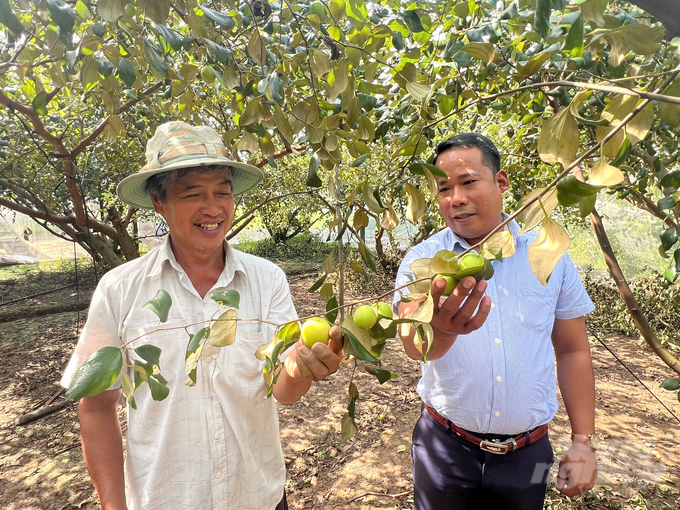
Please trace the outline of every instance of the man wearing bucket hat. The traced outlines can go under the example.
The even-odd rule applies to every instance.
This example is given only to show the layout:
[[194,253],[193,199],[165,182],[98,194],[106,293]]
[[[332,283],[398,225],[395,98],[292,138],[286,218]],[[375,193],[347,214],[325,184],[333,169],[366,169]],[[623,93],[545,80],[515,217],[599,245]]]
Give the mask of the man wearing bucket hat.
[[[128,408],[127,451],[125,462],[117,411],[120,381],[107,391],[81,400],[79,414],[85,459],[104,510],[177,509],[287,509],[284,491],[285,469],[274,400],[266,399],[267,387],[262,376],[263,365],[254,355],[256,349],[275,334],[275,325],[297,318],[283,270],[269,262],[234,250],[224,239],[234,216],[234,197],[247,191],[262,181],[263,171],[253,166],[230,160],[219,135],[209,126],[194,127],[180,121],[160,125],[147,145],[145,167],[119,184],[117,191],[122,201],[138,208],[153,208],[166,219],[170,233],[161,246],[148,254],[112,270],[102,278],[93,296],[87,321],[61,382],[67,388],[79,366],[97,349],[129,343],[131,349],[146,343],[162,348],[159,366],[171,392],[164,401],[154,401],[147,384],[135,391],[136,410]],[[311,349],[300,342],[288,352],[273,394],[280,403],[291,404],[308,391],[312,381],[323,379],[338,370],[341,341],[340,329],[335,327],[328,345],[318,343]],[[240,293],[239,317],[259,320],[238,322],[235,344],[221,349],[205,344],[198,367],[195,388],[185,384],[186,329],[195,334],[219,307],[210,297],[213,290],[234,289]],[[161,288],[169,292],[174,302],[160,332],[156,316],[144,306]],[[125,370],[135,363],[135,352],[128,348]]]

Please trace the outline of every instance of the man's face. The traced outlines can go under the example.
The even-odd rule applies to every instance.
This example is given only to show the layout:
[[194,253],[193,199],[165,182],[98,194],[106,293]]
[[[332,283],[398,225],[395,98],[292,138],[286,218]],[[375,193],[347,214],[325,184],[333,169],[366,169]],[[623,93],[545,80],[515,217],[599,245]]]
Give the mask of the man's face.
[[169,227],[174,250],[208,253],[221,250],[225,236],[231,227],[234,214],[234,203],[230,173],[228,169],[201,173],[189,173],[168,186],[165,200],[162,202],[152,196],[155,210],[164,217]]
[[450,149],[440,154],[437,160],[437,166],[447,174],[448,179],[437,178],[439,194],[439,203],[442,215],[450,229],[458,235],[464,238],[472,245],[482,240],[490,231],[501,223],[503,203],[502,193],[510,187],[506,173],[500,170],[495,176],[493,170],[483,163],[482,152],[477,148],[466,148],[460,147]]

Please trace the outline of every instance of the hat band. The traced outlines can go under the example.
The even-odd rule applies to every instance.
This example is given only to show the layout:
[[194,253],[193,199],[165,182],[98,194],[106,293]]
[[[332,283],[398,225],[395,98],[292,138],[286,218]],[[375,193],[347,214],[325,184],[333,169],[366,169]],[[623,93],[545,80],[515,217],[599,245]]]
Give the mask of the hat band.
[[230,154],[225,148],[211,144],[207,145],[203,144],[198,144],[179,147],[163,153],[157,153],[156,157],[147,163],[139,172],[143,172],[152,169],[156,163],[155,159],[161,165],[168,161],[182,156],[189,155],[206,154],[212,157],[217,157],[217,156],[229,158]]

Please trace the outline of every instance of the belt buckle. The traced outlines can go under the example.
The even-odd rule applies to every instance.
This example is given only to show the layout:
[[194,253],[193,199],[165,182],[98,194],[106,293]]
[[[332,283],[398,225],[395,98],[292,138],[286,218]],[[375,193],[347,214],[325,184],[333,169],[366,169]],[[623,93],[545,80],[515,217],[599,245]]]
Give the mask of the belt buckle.
[[517,448],[517,444],[514,438],[507,441],[503,442],[496,440],[482,440],[479,445],[480,449],[490,453],[502,455],[509,452],[511,445],[513,450]]

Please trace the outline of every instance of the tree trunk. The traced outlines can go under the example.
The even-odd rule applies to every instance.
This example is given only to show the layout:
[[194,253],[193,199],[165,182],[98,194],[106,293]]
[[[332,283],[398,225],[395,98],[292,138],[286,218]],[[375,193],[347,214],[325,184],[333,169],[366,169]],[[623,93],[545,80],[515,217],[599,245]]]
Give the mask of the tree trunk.
[[593,226],[611,275],[615,282],[626,306],[635,324],[647,343],[658,356],[676,373],[680,374],[680,362],[666,349],[665,349],[647,321],[630,289],[609,242],[601,217],[594,208],[590,215],[590,219]]

